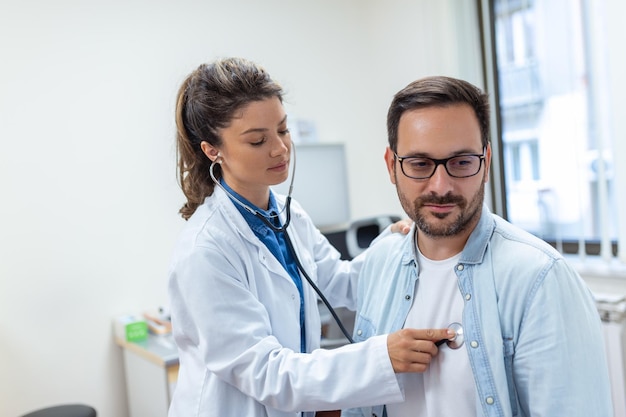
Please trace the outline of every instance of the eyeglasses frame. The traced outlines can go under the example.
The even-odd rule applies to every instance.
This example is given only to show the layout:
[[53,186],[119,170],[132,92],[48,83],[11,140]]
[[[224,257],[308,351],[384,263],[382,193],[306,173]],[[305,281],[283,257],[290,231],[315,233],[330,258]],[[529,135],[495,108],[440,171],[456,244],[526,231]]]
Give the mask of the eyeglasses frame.
[[[483,154],[467,154],[455,155],[451,157],[442,159],[436,159],[427,157],[409,156],[405,156],[401,157],[393,150],[394,158],[400,163],[401,173],[408,178],[420,180],[428,179],[432,177],[435,173],[439,165],[443,165],[446,172],[451,178],[468,178],[472,177],[476,175],[480,172],[481,168],[486,157],[486,147],[483,147]],[[451,174],[448,169],[447,164],[448,160],[464,156],[472,156],[479,157],[479,164],[477,172],[471,175],[463,176],[456,176]],[[429,160],[434,162],[435,164],[433,171],[429,176],[425,177],[413,177],[406,174],[404,170],[402,162],[406,159],[413,159],[415,158],[420,158]]]

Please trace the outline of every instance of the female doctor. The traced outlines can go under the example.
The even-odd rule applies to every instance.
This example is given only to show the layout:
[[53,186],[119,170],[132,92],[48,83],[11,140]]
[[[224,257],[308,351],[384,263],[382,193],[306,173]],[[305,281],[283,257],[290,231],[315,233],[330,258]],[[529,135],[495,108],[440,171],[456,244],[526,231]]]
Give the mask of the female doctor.
[[[280,87],[259,65],[240,58],[229,58],[200,66],[186,78],[179,90],[176,111],[179,180],[187,201],[180,211],[187,223],[176,246],[170,269],[169,289],[174,337],[179,349],[180,367],[177,385],[169,412],[169,417],[220,416],[313,416],[316,410],[328,410],[402,401],[403,396],[395,372],[423,372],[437,349],[432,342],[450,336],[444,329],[418,330],[407,329],[332,350],[319,349],[321,328],[316,293],[298,270],[297,261],[335,307],[342,306],[353,309],[358,274],[362,261],[358,258],[351,262],[341,261],[339,254],[316,228],[298,203],[272,192],[270,186],[284,182],[288,177],[292,147]],[[394,228],[408,232],[408,225],[399,223]]]

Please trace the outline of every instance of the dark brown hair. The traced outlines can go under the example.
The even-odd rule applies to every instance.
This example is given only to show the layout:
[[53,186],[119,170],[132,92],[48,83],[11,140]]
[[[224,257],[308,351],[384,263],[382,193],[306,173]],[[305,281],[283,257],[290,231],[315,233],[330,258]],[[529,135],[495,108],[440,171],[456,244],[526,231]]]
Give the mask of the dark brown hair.
[[398,131],[399,122],[402,114],[409,110],[437,106],[446,106],[460,104],[468,104],[473,108],[480,126],[483,148],[489,144],[490,114],[488,95],[484,93],[477,87],[466,81],[454,78],[442,76],[431,76],[414,81],[401,90],[394,96],[387,115],[387,123],[388,141],[390,149],[395,152],[397,151]]
[[[187,200],[180,210],[180,214],[186,220],[192,215],[205,198],[213,193],[214,185],[209,173],[211,161],[202,151],[201,142],[205,141],[216,147],[221,145],[220,129],[228,127],[237,111],[251,102],[277,97],[282,101],[283,90],[261,66],[242,58],[224,58],[208,64],[201,65],[186,78],[179,89],[175,114],[177,130],[176,141],[177,145],[178,175],[179,184]],[[215,178],[221,178],[221,166],[215,165]]]

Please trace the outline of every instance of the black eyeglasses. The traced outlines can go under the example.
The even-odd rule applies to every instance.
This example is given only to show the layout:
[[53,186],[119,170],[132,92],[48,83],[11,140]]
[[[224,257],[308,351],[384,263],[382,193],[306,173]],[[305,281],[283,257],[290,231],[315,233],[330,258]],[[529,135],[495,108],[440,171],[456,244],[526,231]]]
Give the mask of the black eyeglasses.
[[485,158],[485,153],[486,149],[484,147],[483,154],[473,154],[459,155],[444,159],[436,159],[425,157],[400,157],[394,151],[394,156],[399,161],[401,169],[404,175],[413,179],[427,179],[433,176],[436,170],[439,165],[444,165],[446,171],[451,177],[458,178],[466,178],[476,175],[480,170],[482,163]]

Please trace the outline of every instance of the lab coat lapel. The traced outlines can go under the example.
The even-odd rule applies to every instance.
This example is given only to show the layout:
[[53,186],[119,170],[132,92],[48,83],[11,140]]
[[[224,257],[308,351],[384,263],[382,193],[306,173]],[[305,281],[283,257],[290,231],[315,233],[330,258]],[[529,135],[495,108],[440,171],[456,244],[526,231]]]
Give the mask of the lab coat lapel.
[[225,194],[223,190],[216,188],[214,192],[219,199],[222,207],[225,218],[229,219],[238,234],[256,248],[259,263],[269,271],[274,274],[279,276],[284,279],[293,282],[287,272],[280,263],[270,251],[265,244],[258,239],[244,218],[239,212],[230,198]]

